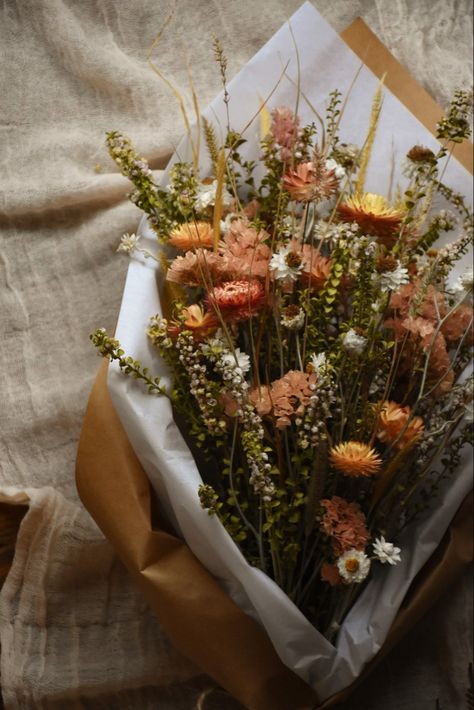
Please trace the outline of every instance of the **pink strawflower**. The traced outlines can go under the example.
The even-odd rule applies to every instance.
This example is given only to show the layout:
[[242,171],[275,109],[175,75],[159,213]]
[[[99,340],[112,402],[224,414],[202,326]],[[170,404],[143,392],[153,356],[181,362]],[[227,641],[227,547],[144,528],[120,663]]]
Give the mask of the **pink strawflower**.
[[321,530],[331,539],[334,555],[339,556],[350,549],[363,550],[370,538],[370,534],[367,528],[365,516],[360,507],[356,502],[350,502],[338,496],[334,496],[330,499],[322,499],[320,503],[324,506],[325,510],[321,520]]
[[197,249],[194,251],[189,251],[183,256],[179,256],[174,259],[166,275],[167,280],[173,282],[189,286],[200,286],[207,287],[236,277],[236,269],[231,259],[214,252],[201,249]]
[[327,169],[324,161],[321,156],[315,155],[312,161],[301,163],[287,173],[283,178],[283,185],[285,189],[290,195],[292,199],[298,202],[318,202],[326,199],[332,196],[338,188],[339,182],[334,169]]
[[254,279],[249,281],[239,280],[225,282],[213,288],[207,295],[207,300],[211,307],[220,312],[224,318],[233,321],[241,320],[255,316],[265,303],[265,289],[260,281]]
[[241,277],[249,278],[254,277],[265,278],[268,272],[268,264],[271,257],[271,250],[264,242],[269,238],[269,234],[264,230],[257,231],[246,219],[237,219],[231,223],[230,228],[219,245],[219,249],[224,257],[231,258],[233,265]]

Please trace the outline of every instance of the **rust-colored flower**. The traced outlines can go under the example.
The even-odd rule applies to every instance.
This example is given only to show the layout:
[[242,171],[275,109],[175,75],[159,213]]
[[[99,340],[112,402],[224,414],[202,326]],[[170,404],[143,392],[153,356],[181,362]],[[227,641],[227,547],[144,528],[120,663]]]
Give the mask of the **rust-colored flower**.
[[471,305],[463,303],[457,308],[453,312],[444,322],[441,327],[441,331],[448,342],[451,344],[457,343],[464,335],[469,328],[466,338],[466,343],[472,344],[474,335],[472,318],[473,320],[473,309]]
[[392,401],[385,401],[382,407],[379,417],[377,431],[377,438],[384,443],[391,444],[396,441],[395,447],[400,449],[404,448],[420,437],[424,430],[424,426],[423,419],[418,416],[413,416],[408,424],[411,414],[411,408],[408,406],[402,406]]
[[304,244],[302,252],[302,262],[303,268],[300,275],[300,280],[302,284],[317,291],[322,289],[330,274],[332,265],[331,259],[323,256],[314,248],[308,244]]
[[343,583],[343,580],[339,573],[337,565],[324,562],[321,567],[321,577],[322,581],[328,582],[331,586],[335,586]]
[[319,202],[332,196],[338,188],[339,182],[334,169],[327,169],[324,161],[321,156],[316,155],[312,161],[298,164],[294,169],[289,171],[283,178],[283,185],[285,189],[290,195],[293,200],[300,202]]
[[340,444],[332,448],[330,452],[330,459],[333,466],[345,475],[351,477],[367,477],[375,475],[378,471],[382,463],[381,459],[375,450],[368,445],[364,443],[356,441],[349,441]]
[[341,219],[346,222],[357,222],[364,233],[378,237],[379,241],[387,246],[393,246],[396,239],[396,233],[399,229],[406,213],[402,208],[391,207],[383,196],[371,193],[362,194],[348,199],[338,207],[338,212]]
[[335,555],[338,556],[351,549],[363,550],[370,538],[370,534],[368,530],[365,516],[359,505],[355,502],[350,502],[338,496],[333,496],[332,498],[320,500],[326,512],[322,515],[320,527],[323,532],[331,538],[331,544]]
[[184,252],[198,248],[209,249],[213,247],[214,241],[213,229],[209,223],[201,221],[197,222],[191,222],[185,223],[175,228],[171,233],[168,241],[171,245]]
[[214,309],[220,311],[223,317],[234,321],[248,318],[255,316],[265,303],[265,292],[264,287],[260,281],[254,279],[247,281],[242,280],[234,281],[228,281],[216,286],[208,293],[207,300]]

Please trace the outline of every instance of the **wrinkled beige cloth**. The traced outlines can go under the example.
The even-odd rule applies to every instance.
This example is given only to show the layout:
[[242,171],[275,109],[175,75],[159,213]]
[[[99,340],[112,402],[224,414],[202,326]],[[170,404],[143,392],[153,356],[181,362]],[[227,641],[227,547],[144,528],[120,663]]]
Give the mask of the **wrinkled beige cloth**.
[[[6,710],[37,708],[53,710],[78,708],[188,710],[195,707],[201,686],[191,679],[198,673],[172,649],[110,548],[78,500],[74,484],[75,452],[89,391],[99,363],[87,336],[100,325],[112,330],[118,313],[128,260],[114,253],[122,232],[135,230],[141,213],[125,199],[130,185],[117,173],[103,146],[105,130],[121,129],[156,169],[162,167],[183,131],[175,101],[147,66],[146,53],[168,12],[169,4],[156,0],[7,0],[0,5],[1,71],[0,314],[0,493],[7,498],[26,491],[32,503],[20,529],[13,568],[0,594],[1,687]],[[472,8],[469,0],[331,0],[314,0],[314,4],[338,32],[360,15],[383,42],[440,103],[446,103],[454,87],[472,83]],[[155,56],[162,71],[186,94],[186,55],[192,68],[197,93],[203,106],[220,90],[219,77],[212,59],[211,37],[215,32],[224,43],[231,77],[300,5],[300,0],[180,0]],[[350,708],[433,710],[438,696],[446,708],[459,707],[471,645],[464,612],[469,609],[469,581],[466,577],[443,608],[437,607],[430,621],[398,655],[392,655]],[[220,694],[203,707],[236,707]]]

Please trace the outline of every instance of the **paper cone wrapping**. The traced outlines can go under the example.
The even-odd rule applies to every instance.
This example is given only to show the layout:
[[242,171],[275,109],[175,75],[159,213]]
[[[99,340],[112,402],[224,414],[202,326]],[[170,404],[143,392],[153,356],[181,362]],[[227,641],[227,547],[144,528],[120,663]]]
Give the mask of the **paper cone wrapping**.
[[[104,362],[94,386],[85,419],[77,458],[77,486],[83,502],[119,555],[148,600],[175,646],[247,707],[253,710],[294,710],[316,707],[317,699],[314,689],[283,664],[263,628],[237,606],[181,539],[175,536],[163,513],[156,513],[161,506],[116,414],[107,389],[107,370]],[[382,648],[357,678],[358,683],[411,627],[472,559],[471,529],[472,493],[464,500],[436,551],[418,574],[405,598]],[[342,36],[378,76],[388,69],[386,84],[426,126],[432,130],[441,112],[362,23],[359,19]],[[327,691],[320,696],[327,700],[319,707],[328,707],[347,696],[352,686],[328,698]],[[457,158],[468,168],[470,153],[461,146]]]

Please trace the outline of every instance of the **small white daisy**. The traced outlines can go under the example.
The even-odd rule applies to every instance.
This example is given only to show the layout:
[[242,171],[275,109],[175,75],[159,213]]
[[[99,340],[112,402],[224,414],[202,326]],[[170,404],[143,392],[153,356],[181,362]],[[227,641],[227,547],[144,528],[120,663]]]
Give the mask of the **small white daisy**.
[[370,570],[371,562],[370,560],[364,552],[354,549],[352,549],[345,552],[342,556],[338,558],[337,563],[338,570],[342,578],[349,583],[360,583],[365,580]]
[[[217,180],[215,180],[211,183],[201,183],[198,187],[196,192],[195,205],[196,209],[203,210],[215,204],[217,187]],[[230,206],[232,202],[232,195],[224,188],[222,191],[222,204],[226,207]]]
[[391,271],[386,271],[381,274],[380,279],[380,290],[383,292],[396,291],[403,285],[409,282],[409,276],[407,268],[403,266],[398,261],[395,269]]
[[325,353],[318,353],[320,354],[313,353],[311,356],[310,363],[313,367],[313,371],[317,374],[320,374],[326,371],[327,367],[327,359]]
[[247,373],[250,369],[250,357],[246,353],[242,352],[239,348],[235,348],[234,352],[228,351],[222,354],[221,358],[226,364],[240,369],[241,373],[243,374]]
[[325,166],[327,170],[333,170],[336,177],[340,180],[346,178],[346,171],[338,162],[331,158],[326,160]]
[[269,269],[274,272],[274,278],[278,280],[290,279],[296,281],[303,267],[301,259],[297,253],[289,246],[285,246],[280,248],[278,252],[274,253],[269,263]]
[[393,545],[393,543],[387,542],[383,536],[377,538],[373,544],[373,551],[375,556],[381,563],[386,564],[395,565],[401,561],[400,553],[401,549]]
[[125,233],[122,237],[119,245],[116,251],[119,252],[126,252],[124,253],[132,254],[135,249],[137,249],[140,237],[138,235]]
[[287,329],[295,331],[299,330],[303,327],[305,319],[305,312],[302,308],[298,308],[300,309],[294,314],[283,313],[280,320],[281,325]]
[[363,336],[358,335],[352,328],[343,336],[343,346],[346,351],[350,354],[357,355],[361,355],[365,349],[367,344],[367,339]]

